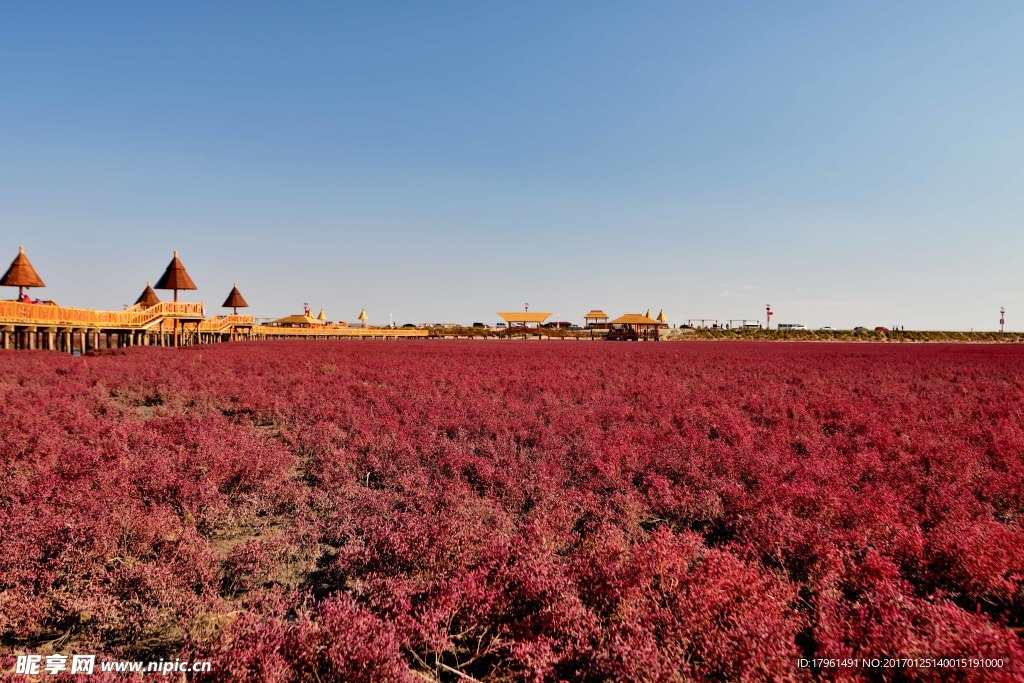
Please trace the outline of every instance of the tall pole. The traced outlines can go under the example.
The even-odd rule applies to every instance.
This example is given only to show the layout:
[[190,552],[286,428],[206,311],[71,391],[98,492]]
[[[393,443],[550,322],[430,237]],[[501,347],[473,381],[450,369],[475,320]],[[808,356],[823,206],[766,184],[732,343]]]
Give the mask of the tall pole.
[[1005,307],[1000,307],[1000,333],[1004,333],[1005,329]]
[[[173,320],[173,341],[172,343],[173,347],[179,347],[179,342],[177,328],[177,319],[176,316]],[[174,289],[173,300],[176,303],[178,300],[178,290]]]
[[773,314],[770,304],[766,304],[766,329],[770,329],[770,319]]

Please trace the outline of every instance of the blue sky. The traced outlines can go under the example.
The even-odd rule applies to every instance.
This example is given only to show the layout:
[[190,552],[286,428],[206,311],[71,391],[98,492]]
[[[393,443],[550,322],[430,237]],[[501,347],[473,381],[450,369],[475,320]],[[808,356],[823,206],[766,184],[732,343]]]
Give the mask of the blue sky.
[[215,312],[235,280],[259,317],[295,312],[305,302],[349,321],[365,306],[374,322],[488,321],[524,302],[574,320],[594,306],[614,314],[664,308],[673,323],[690,318],[756,318],[772,303],[776,321],[835,326],[904,324],[909,328],[993,329],[1004,304],[1011,329],[1024,329],[1024,40],[1024,4],[1009,2],[517,3],[469,2],[364,3],[8,3],[0,16],[0,256],[13,258],[22,242],[56,301],[68,305],[114,309],[132,301],[178,249],[201,290],[186,296]]

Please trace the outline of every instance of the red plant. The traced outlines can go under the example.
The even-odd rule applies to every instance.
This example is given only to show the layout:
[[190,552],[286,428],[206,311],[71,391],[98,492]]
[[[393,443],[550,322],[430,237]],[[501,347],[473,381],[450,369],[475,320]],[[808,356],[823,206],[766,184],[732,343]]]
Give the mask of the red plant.
[[[0,644],[11,651],[91,650],[121,657],[187,656],[211,658],[210,680],[395,680],[423,674],[438,680],[802,680],[810,678],[1024,678],[1020,630],[1024,623],[1024,349],[1011,346],[899,346],[713,343],[671,344],[434,342],[374,344],[278,342],[132,351],[80,359],[46,353],[0,352]],[[889,670],[798,665],[799,660],[888,657],[1001,658],[1002,667]]]

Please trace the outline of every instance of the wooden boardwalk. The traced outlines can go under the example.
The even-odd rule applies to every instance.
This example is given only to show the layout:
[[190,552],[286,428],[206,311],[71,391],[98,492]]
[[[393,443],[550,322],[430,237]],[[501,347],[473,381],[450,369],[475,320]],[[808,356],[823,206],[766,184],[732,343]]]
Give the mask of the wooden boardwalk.
[[190,302],[161,302],[151,306],[136,305],[121,311],[107,311],[64,307],[43,303],[25,303],[17,301],[0,301],[0,349],[44,349],[70,353],[138,346],[183,346],[231,341],[263,339],[340,339],[405,338],[428,337],[429,331],[414,329],[323,327],[299,328],[256,325],[253,316],[237,314],[205,318],[203,304]]

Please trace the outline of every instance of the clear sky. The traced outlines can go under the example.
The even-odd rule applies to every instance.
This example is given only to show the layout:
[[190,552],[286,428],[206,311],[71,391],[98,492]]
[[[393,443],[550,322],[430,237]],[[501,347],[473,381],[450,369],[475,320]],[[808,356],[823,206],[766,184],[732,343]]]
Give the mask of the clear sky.
[[297,312],[303,303],[349,321],[365,306],[373,322],[486,321],[525,303],[577,322],[592,306],[619,313],[664,308],[672,323],[692,318],[758,318],[771,302],[775,321],[837,326],[902,324],[909,328],[994,329],[1000,304],[1008,308],[1008,329],[1024,329],[1024,8],[1019,2],[446,2],[5,3],[0,15],[0,256],[6,264],[23,242],[55,301],[67,305],[119,309],[159,276],[176,247],[201,290],[184,296],[215,312],[235,280],[259,317]]

